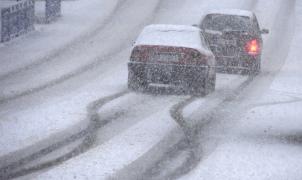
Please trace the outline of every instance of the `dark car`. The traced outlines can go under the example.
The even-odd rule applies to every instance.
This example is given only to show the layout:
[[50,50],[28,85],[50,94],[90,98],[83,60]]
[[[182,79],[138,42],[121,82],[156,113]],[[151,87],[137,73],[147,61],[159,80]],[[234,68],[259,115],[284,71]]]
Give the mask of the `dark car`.
[[197,95],[202,95],[214,91],[216,78],[215,63],[215,57],[207,46],[199,28],[189,26],[173,25],[151,25],[144,28],[144,29],[138,38],[133,48],[128,66],[129,73],[128,78],[128,87],[135,91],[143,91],[156,88],[176,89],[182,92]]
[[259,24],[257,19],[254,13],[250,11],[233,9],[226,10],[218,10],[212,11],[204,16],[200,26],[207,40],[210,45],[210,47],[216,58],[217,67],[217,71],[220,72],[236,73],[239,72],[251,74],[258,74],[261,69],[261,56],[263,44],[262,35],[270,32],[266,29],[260,30]]

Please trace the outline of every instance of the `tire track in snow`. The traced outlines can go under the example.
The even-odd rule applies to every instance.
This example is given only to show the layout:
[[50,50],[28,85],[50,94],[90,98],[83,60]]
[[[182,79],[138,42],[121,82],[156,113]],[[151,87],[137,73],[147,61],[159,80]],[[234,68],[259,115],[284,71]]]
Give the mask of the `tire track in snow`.
[[[185,105],[190,103],[191,100],[191,103],[194,99],[195,98],[190,98],[185,101],[180,103],[181,104],[175,105],[175,109],[177,110],[175,114],[173,112],[173,110],[171,110],[172,112],[175,116],[178,120],[179,121],[183,124],[184,123],[180,121],[183,120],[183,116],[182,116],[180,111],[182,111],[182,110],[185,106]],[[170,177],[174,179],[175,178],[181,176],[181,174],[177,173],[175,175],[175,173],[170,176]],[[228,101],[229,101],[233,99],[234,97],[230,96],[230,98],[228,99],[225,100]],[[177,147],[181,147],[183,145],[179,145],[183,143],[180,143]],[[191,162],[189,159],[187,162]],[[189,163],[189,165],[192,165],[192,163]],[[185,165],[187,164],[186,162]],[[186,172],[181,172],[184,173]],[[189,137],[188,135],[187,137]],[[193,135],[192,137],[194,137]],[[190,157],[192,157],[191,155]],[[236,94],[235,95],[236,97]],[[193,159],[194,161],[194,158]]]
[[292,99],[290,100],[282,101],[278,101],[263,103],[259,103],[251,105],[251,108],[260,107],[273,106],[285,104],[289,104],[293,103],[302,102],[302,98],[290,95],[287,95]]
[[[88,127],[82,131],[81,131],[70,136],[57,143],[53,144],[17,161],[13,162],[6,166],[0,168],[0,179],[11,179],[22,176],[30,174],[59,164],[87,151],[95,142],[95,132],[120,116],[120,114],[114,114],[110,117],[106,119],[102,119],[98,114],[98,110],[108,103],[128,94],[128,90],[126,90],[121,92],[105,97],[95,101],[88,105],[87,109],[88,115],[87,119],[89,122]],[[39,164],[26,167],[26,165],[35,161],[51,153],[59,150],[65,146],[72,143],[79,140],[82,142],[70,151],[56,158]]]
[[[259,81],[259,78],[264,78],[260,73],[260,77],[255,77],[251,76],[237,88],[229,95],[224,98],[221,103],[218,104],[216,108],[212,109],[209,113],[204,116],[200,118],[199,123],[193,125],[186,123],[189,121],[183,116],[182,112],[184,108],[196,99],[193,97],[189,98],[175,105],[171,110],[171,115],[178,124],[182,129],[186,136],[187,137],[181,141],[186,141],[187,147],[183,148],[179,147],[179,144],[175,145],[170,152],[172,155],[177,154],[181,155],[181,151],[191,152],[190,153],[179,167],[175,168],[175,170],[164,176],[158,176],[159,172],[167,170],[163,166],[168,160],[173,161],[169,157],[169,153],[163,156],[163,158],[153,165],[147,172],[148,175],[151,172],[158,172],[154,175],[148,176],[148,179],[177,179],[191,171],[195,167],[199,164],[203,157],[202,150],[202,144],[198,141],[199,137],[199,133],[205,128],[209,128],[213,123],[216,123],[222,119],[227,112],[224,112],[224,110],[228,105],[228,103],[231,103],[238,98],[247,87],[252,84],[253,80]],[[301,134],[296,134],[292,135],[265,136],[264,138],[269,138],[287,143],[297,144],[301,145],[302,139]],[[288,14],[294,6],[294,1],[284,6],[281,6],[280,10],[278,15],[275,21],[274,27],[282,25],[281,27],[286,27],[288,21],[284,20],[280,22],[278,16],[282,16],[284,14]],[[282,31],[279,29],[278,35],[288,33]],[[252,3],[252,7],[255,9],[256,3]],[[276,72],[271,72],[272,76],[276,75]],[[286,40],[287,36],[281,36]],[[273,38],[274,42],[279,39]],[[180,148],[177,153],[177,148]],[[286,59],[282,59],[283,62]]]
[[[146,171],[144,177],[149,177],[146,179],[176,179],[189,172],[197,166],[203,158],[202,147],[197,138],[199,133],[203,128],[211,123],[216,120],[215,118],[218,111],[224,108],[226,103],[234,100],[240,93],[246,87],[253,81],[254,77],[250,75],[250,77],[231,93],[224,97],[219,104],[216,105],[214,109],[212,109],[203,116],[198,122],[194,124],[188,123],[188,119],[183,116],[183,111],[185,107],[198,98],[194,97],[191,97],[177,104],[171,108],[170,112],[171,116],[177,123],[181,128],[185,134],[185,138],[180,140],[179,142],[168,151],[168,153],[164,154],[160,160],[154,164],[151,168]],[[177,155],[182,156],[183,154],[185,152],[185,159],[182,160],[182,163],[163,177],[161,175],[162,171],[166,171],[165,163],[166,164],[173,162],[173,158],[181,158]]]
[[[144,170],[133,175],[126,175],[127,179],[135,179],[139,178],[150,179],[176,179],[189,172],[201,161],[202,157],[202,150],[199,146],[196,136],[198,132],[205,124],[194,124],[197,125],[194,129],[191,124],[188,124],[182,113],[183,109],[188,105],[197,99],[196,97],[191,97],[174,105],[170,110],[170,114],[173,119],[177,122],[182,129],[185,135],[185,138],[180,140],[171,147],[165,153],[161,155],[161,158],[146,169],[141,169]],[[250,76],[247,80],[240,85],[236,90],[224,98],[222,102],[215,107],[205,118],[209,118],[209,114],[213,113],[223,105],[227,102],[231,101],[247,86],[251,83],[254,77]],[[179,166],[171,169],[167,168],[168,165],[174,166],[173,161],[183,155],[186,157]],[[143,160],[138,160],[138,162],[131,165],[135,168],[130,167],[130,170],[135,171],[136,169],[140,169],[141,165],[136,165],[145,161]],[[248,4],[249,7],[254,8],[258,1],[250,1]],[[125,172],[121,172],[118,176],[119,178]],[[166,172],[163,173],[163,171],[168,171],[168,173]]]
[[[90,115],[89,120],[90,124],[86,129],[71,136],[59,142],[42,149],[30,155],[23,158],[18,161],[13,162],[6,166],[0,168],[0,179],[9,179],[17,177],[26,175],[58,164],[71,158],[84,152],[92,146],[94,141],[93,133],[98,129],[104,126],[109,122],[119,117],[116,115],[109,119],[103,120],[99,123],[95,124],[95,121],[100,119],[96,113],[96,110],[107,103],[116,99],[127,93],[127,91],[117,94],[94,102],[89,106],[88,111]],[[27,168],[23,168],[24,166],[49,154],[64,147],[73,142],[81,138],[83,139],[81,143],[75,148],[69,152],[55,159],[33,166]],[[31,90],[18,95],[16,97],[12,97],[0,100],[0,104],[13,99],[36,92],[49,87],[53,85],[57,84],[78,74],[84,72],[88,70],[96,64],[91,64],[76,72],[71,74],[66,77],[60,79],[53,82],[49,85],[45,85],[36,89]],[[145,24],[149,21],[154,18],[159,7],[161,3],[157,3],[156,7],[153,11],[153,16],[149,17],[143,22],[141,22],[139,26]],[[113,53],[107,56],[111,56],[109,57],[116,55]],[[121,49],[124,47],[121,45]],[[107,59],[106,57],[102,59]]]

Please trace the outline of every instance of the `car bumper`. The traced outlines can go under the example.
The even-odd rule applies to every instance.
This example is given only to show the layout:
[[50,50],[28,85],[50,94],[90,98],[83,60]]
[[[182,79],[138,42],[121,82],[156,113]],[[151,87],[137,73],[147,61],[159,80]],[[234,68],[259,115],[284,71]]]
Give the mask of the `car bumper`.
[[210,69],[209,66],[200,66],[188,65],[166,64],[147,63],[133,62],[129,62],[128,65],[128,69],[138,75],[142,78],[146,80],[148,84],[161,84],[178,85],[182,85],[188,82],[200,81],[205,79],[208,78]]
[[226,56],[220,56],[216,57],[216,68],[218,72],[222,71],[237,70],[250,70],[259,60],[259,56],[236,56],[232,57]]

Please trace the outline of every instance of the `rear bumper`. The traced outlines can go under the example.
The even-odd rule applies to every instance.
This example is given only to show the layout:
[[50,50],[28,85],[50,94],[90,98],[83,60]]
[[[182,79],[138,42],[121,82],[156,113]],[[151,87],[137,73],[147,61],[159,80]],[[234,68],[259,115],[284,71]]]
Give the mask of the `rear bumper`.
[[204,80],[205,79],[209,77],[210,67],[208,66],[181,65],[171,64],[159,64],[147,63],[133,62],[129,62],[128,65],[128,70],[132,72],[138,76],[142,79],[143,79],[149,84],[158,84],[181,85],[186,84],[189,82],[203,82]]
[[261,56],[252,56],[246,55],[242,55],[240,56],[236,56],[232,57],[226,56],[220,56],[216,57],[216,67],[217,71],[230,70],[250,70],[251,68],[255,66],[255,64],[259,63],[260,57]]

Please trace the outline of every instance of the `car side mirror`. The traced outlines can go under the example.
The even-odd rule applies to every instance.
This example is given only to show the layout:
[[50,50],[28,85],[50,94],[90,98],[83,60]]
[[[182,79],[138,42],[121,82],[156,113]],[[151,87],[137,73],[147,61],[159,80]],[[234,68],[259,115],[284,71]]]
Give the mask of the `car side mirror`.
[[267,29],[263,29],[259,32],[262,34],[269,34],[269,30]]

